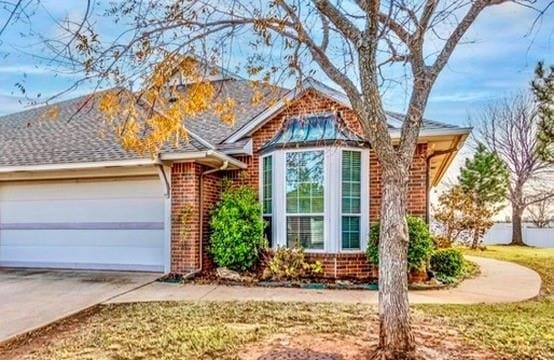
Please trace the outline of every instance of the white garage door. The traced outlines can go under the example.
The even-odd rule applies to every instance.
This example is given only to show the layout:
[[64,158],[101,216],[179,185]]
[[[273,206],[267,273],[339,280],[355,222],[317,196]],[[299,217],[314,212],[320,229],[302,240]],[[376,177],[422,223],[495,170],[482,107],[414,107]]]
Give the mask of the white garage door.
[[95,269],[163,271],[164,258],[164,203],[160,181],[156,178],[144,178],[135,180],[69,181],[13,183],[0,184],[0,266],[45,267]]

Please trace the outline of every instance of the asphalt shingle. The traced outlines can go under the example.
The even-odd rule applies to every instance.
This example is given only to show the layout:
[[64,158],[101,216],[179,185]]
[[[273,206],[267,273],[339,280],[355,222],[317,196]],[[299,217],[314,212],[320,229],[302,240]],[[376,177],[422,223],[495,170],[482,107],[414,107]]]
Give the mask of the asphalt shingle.
[[[54,118],[48,116],[48,107],[41,107],[0,117],[0,166],[15,166],[110,161],[140,159],[148,156],[124,149],[116,136],[106,123],[104,116],[93,101],[88,101],[89,95],[55,104],[60,113]],[[227,144],[223,141],[243,127],[257,115],[279,100],[288,90],[280,87],[256,86],[252,81],[234,78],[228,78],[213,82],[218,98],[223,99],[232,98],[235,102],[235,118],[233,124],[227,124],[221,121],[219,116],[209,110],[193,118],[184,120],[184,126],[204,141],[191,136],[188,142],[182,142],[176,146],[168,143],[161,152],[181,152],[198,151],[214,148],[224,151],[231,151],[236,148],[242,148],[248,139],[241,139],[235,144]],[[435,121],[424,119],[424,129],[448,129],[457,127]],[[399,128],[403,120],[403,114],[388,112],[390,128]],[[251,99],[261,94],[261,101],[255,102]]]

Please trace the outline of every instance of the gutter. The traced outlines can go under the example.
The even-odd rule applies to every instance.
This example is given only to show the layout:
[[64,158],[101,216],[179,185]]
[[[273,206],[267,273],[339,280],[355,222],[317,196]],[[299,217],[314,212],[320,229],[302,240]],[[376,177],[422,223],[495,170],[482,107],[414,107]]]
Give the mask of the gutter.
[[70,170],[76,170],[95,169],[117,167],[148,166],[154,166],[161,165],[163,161],[190,161],[210,158],[214,158],[233,166],[240,169],[244,169],[248,166],[239,160],[215,150],[206,150],[206,151],[175,153],[168,153],[160,154],[158,158],[154,159],[140,159],[124,160],[74,163],[43,164],[39,165],[7,166],[0,167],[0,174],[22,172],[32,172]]
[[195,152],[173,153],[165,153],[160,155],[160,159],[162,160],[179,162],[180,161],[184,161],[197,160],[209,158],[215,158],[224,162],[228,162],[228,164],[234,166],[239,169],[243,169],[247,168],[247,165],[241,161],[234,158],[218,151],[209,149],[211,150]]
[[[422,128],[419,133],[418,137],[418,141],[426,137],[446,136],[461,135],[468,135],[472,128],[463,128],[447,129],[443,128],[431,129],[424,129]],[[399,139],[401,136],[401,129],[390,129],[389,132],[392,139]]]
[[57,164],[32,165],[14,166],[8,166],[0,167],[0,173],[27,172],[45,171],[66,170],[94,169],[99,168],[135,166],[141,166],[156,165],[161,163],[159,159],[137,159],[133,160],[107,161],[96,162],[92,162]]
[[164,168],[164,165],[160,163],[161,164],[157,164],[158,170],[158,174],[160,178],[160,179],[163,183],[164,187],[164,197],[168,199],[170,197],[171,191],[171,185],[167,175]]

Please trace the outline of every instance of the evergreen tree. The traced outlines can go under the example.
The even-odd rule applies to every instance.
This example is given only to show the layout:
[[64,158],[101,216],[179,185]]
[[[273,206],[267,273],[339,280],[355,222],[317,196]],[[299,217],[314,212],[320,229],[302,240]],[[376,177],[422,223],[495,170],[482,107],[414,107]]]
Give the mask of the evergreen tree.
[[[465,165],[461,170],[458,180],[461,188],[467,196],[471,197],[476,207],[489,209],[492,215],[502,208],[502,202],[506,199],[509,185],[509,174],[507,166],[496,153],[488,151],[483,144],[478,144],[477,149],[472,159],[466,159]],[[474,237],[472,247],[477,247],[483,234],[486,229],[479,225],[484,222],[479,221],[474,224]]]
[[532,82],[532,88],[538,108],[538,116],[539,118],[537,136],[537,153],[542,160],[550,163],[554,162],[554,65],[547,70],[542,62],[539,62],[535,71],[535,78]]

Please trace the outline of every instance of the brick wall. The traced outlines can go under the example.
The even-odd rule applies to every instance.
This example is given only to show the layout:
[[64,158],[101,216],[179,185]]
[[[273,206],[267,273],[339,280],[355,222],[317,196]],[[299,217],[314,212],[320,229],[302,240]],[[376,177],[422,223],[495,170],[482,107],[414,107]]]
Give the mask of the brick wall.
[[[427,195],[426,186],[426,179],[427,175],[426,166],[426,160],[427,144],[418,144],[410,170],[410,176],[408,186],[408,190],[407,209],[409,214],[425,218],[426,214],[426,199]],[[381,168],[378,160],[373,150],[370,150],[370,172],[369,176],[370,196],[370,221],[374,222],[378,221],[380,213],[382,187],[381,186]]]
[[199,269],[200,263],[200,242],[203,238],[203,269],[210,269],[214,265],[208,253],[210,230],[209,224],[211,211],[219,199],[221,190],[220,173],[215,173],[204,176],[202,189],[204,201],[203,205],[202,228],[202,238],[200,234],[200,181],[202,172],[210,169],[196,163],[190,162],[173,164],[171,178],[172,187],[171,218],[172,223],[171,236],[171,272],[183,274]]
[[205,175],[203,182],[203,198],[204,196],[203,212],[203,270],[208,270],[213,268],[214,264],[209,253],[210,236],[211,236],[210,226],[211,214],[213,210],[220,198],[221,190],[221,177],[220,173],[213,173],[215,174]]
[[[362,133],[361,127],[354,113],[349,109],[312,91],[308,91],[302,97],[291,104],[281,113],[276,116],[252,135],[254,156],[238,157],[249,166],[246,170],[213,174],[205,177],[203,192],[204,201],[203,222],[203,257],[204,269],[212,268],[213,264],[207,252],[209,241],[209,223],[211,210],[218,200],[221,190],[220,176],[225,176],[237,183],[250,185],[257,190],[259,182],[259,149],[276,134],[288,116],[307,115],[320,112],[339,111],[347,127],[358,134]],[[200,264],[198,253],[200,245],[199,187],[201,171],[207,170],[202,166],[194,163],[173,164],[172,171],[172,272],[185,273],[197,269]],[[310,254],[309,259],[322,261],[325,276],[341,278],[366,278],[375,276],[372,266],[368,264],[365,253],[341,254]],[[424,217],[426,212],[426,144],[419,144],[410,171],[408,202],[408,213]],[[379,163],[373,151],[370,151],[369,187],[370,199],[370,221],[375,222],[379,217],[381,198],[381,173]],[[181,238],[181,212],[186,205],[192,213],[187,220],[186,239]]]
[[194,162],[173,164],[171,174],[171,221],[172,225],[171,232],[171,272],[182,274],[196,270],[199,266],[200,226],[199,199],[199,181],[202,166]]
[[365,253],[344,253],[342,254],[307,254],[308,261],[321,261],[323,268],[323,276],[327,278],[346,279],[376,279],[377,269],[371,264],[368,261]]

